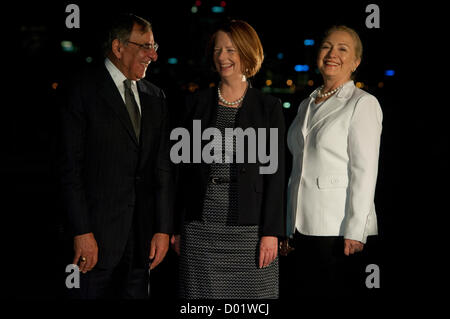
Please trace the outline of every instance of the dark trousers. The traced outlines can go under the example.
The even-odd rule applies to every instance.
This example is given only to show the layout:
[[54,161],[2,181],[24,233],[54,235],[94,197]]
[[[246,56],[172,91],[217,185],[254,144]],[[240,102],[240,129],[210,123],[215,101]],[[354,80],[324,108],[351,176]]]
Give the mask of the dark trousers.
[[296,295],[313,296],[332,296],[344,294],[355,294],[365,288],[365,282],[364,278],[365,268],[361,260],[361,253],[357,253],[349,256],[344,255],[344,240],[342,236],[308,236],[300,234],[296,231],[294,238],[295,249],[294,253],[295,255]]
[[95,267],[90,271],[85,274],[80,272],[80,288],[72,288],[69,293],[69,297],[75,299],[145,299],[149,297],[149,267],[141,268],[137,266],[138,264],[135,259],[135,253],[136,249],[134,233],[135,232],[131,231],[129,237],[124,253],[119,263],[115,267],[107,269]]

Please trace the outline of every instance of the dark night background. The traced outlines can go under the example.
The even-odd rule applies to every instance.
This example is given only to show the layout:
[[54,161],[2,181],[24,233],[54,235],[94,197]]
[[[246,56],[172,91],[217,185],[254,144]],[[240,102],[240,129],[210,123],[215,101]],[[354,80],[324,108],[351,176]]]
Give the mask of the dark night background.
[[[288,128],[296,113],[299,103],[321,84],[321,76],[316,72],[315,61],[317,47],[324,31],[333,24],[344,24],[358,30],[364,46],[363,59],[355,81],[363,83],[363,88],[378,98],[384,114],[376,203],[380,235],[367,250],[364,263],[374,263],[380,266],[381,288],[364,291],[364,298],[388,299],[423,294],[422,283],[423,243],[414,224],[425,209],[436,213],[440,210],[424,201],[426,190],[420,189],[418,180],[443,174],[446,147],[438,147],[449,144],[442,134],[432,141],[426,140],[422,132],[429,118],[418,113],[419,103],[413,99],[408,100],[401,94],[410,78],[404,63],[405,49],[412,35],[421,25],[404,24],[409,15],[408,6],[385,1],[342,1],[338,2],[270,0],[264,2],[228,0],[223,13],[212,13],[211,6],[220,6],[220,0],[202,0],[197,13],[191,12],[196,0],[174,1],[129,1],[120,3],[100,1],[21,2],[9,4],[3,15],[12,15],[13,39],[8,45],[13,56],[3,67],[13,76],[15,104],[2,109],[2,153],[1,178],[8,191],[4,193],[3,252],[9,258],[8,273],[1,278],[10,299],[59,299],[64,285],[64,268],[71,260],[65,259],[71,248],[64,246],[55,162],[58,133],[57,113],[60,85],[76,70],[90,63],[104,63],[99,48],[101,31],[107,18],[114,12],[132,12],[149,20],[152,24],[156,42],[160,44],[158,61],[150,65],[146,78],[165,90],[168,99],[173,125],[176,125],[186,95],[217,80],[206,61],[204,52],[207,40],[216,23],[228,17],[246,20],[255,28],[261,39],[265,52],[265,59],[262,69],[252,81],[253,85],[291,104],[283,110]],[[176,256],[171,251],[163,264],[159,266],[152,278],[162,298],[171,298],[174,292]],[[374,2],[380,7],[381,29],[367,29],[365,6]],[[66,6],[71,3],[79,4],[81,23],[79,30],[65,27]],[[290,266],[290,257],[281,257],[281,298],[287,298]],[[416,165],[426,158],[434,163],[425,173]],[[63,51],[61,41],[72,41],[74,48],[72,52]],[[294,65],[309,64],[309,72],[295,72]],[[421,89],[424,78],[416,72],[417,90]],[[304,39],[314,39],[314,46],[304,46]],[[395,70],[394,76],[385,76],[385,70]],[[295,86],[290,90],[286,82],[289,78]],[[177,64],[169,64],[171,58],[177,58]],[[267,80],[273,81],[270,86],[265,85]],[[436,199],[442,195],[435,193]]]

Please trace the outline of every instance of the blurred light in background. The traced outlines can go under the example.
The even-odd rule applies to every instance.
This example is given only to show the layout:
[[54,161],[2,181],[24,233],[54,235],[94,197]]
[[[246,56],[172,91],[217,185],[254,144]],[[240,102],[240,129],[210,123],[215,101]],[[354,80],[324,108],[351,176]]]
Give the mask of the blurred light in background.
[[383,88],[384,86],[384,82],[379,82],[378,85],[379,88]]
[[187,89],[191,92],[195,92],[198,88],[199,90],[199,85],[197,83],[189,82],[187,85]]
[[196,0],[195,2],[195,6],[201,6],[201,4],[202,4],[200,0]]
[[282,60],[284,58],[284,54],[280,52],[280,53],[277,54],[277,59]]
[[87,57],[85,58],[87,59],[85,59],[87,63],[91,63],[93,60],[93,58],[89,56]]
[[315,42],[313,39],[305,39],[304,41],[304,45],[307,46],[313,46]]
[[271,86],[272,84],[272,82],[269,78],[268,81],[267,79],[265,83],[266,85],[267,86]]
[[307,84],[310,86],[313,86],[314,85],[314,81],[312,80],[308,80]]
[[198,11],[198,7],[197,6],[193,6],[191,9],[192,14],[193,13],[197,13]]
[[385,72],[385,76],[394,76],[395,75],[395,71],[393,70],[386,70]]
[[290,86],[294,83],[293,82],[291,79],[288,79],[286,82],[287,85]]
[[168,63],[173,65],[178,63],[178,59],[173,57],[172,58],[168,58]]
[[220,4],[221,7],[225,7],[226,6],[226,2],[225,1],[221,1]]
[[213,6],[211,9],[212,12],[215,13],[223,13],[224,11],[224,7],[220,6]]
[[290,102],[284,102],[283,104],[283,108],[287,108],[285,109],[290,108],[291,105]]
[[55,82],[54,83],[53,82],[51,86],[52,88],[52,89],[56,90],[58,86],[58,84],[59,83]]
[[75,50],[75,48],[72,42],[73,41],[62,41],[61,44],[62,50],[65,52],[74,52]]
[[362,82],[356,82],[355,86],[356,84],[356,87],[360,88],[364,88],[364,83]]
[[295,71],[300,72],[305,72],[309,70],[309,66],[307,65],[297,65],[294,67]]

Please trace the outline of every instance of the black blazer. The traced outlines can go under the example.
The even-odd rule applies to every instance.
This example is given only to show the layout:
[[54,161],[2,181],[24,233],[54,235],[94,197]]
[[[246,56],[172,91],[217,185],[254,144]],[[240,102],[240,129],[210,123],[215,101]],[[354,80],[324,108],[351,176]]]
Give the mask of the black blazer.
[[111,266],[117,263],[122,255],[132,226],[135,225],[136,244],[141,254],[140,261],[147,264],[151,238],[154,232],[172,233],[173,229],[173,201],[172,194],[174,189],[172,164],[169,157],[169,137],[168,112],[163,91],[146,80],[141,80],[137,82],[142,114],[140,144],[137,140],[125,104],[106,67],[103,65],[96,69],[83,71],[76,77],[68,88],[67,99],[61,109],[62,138],[60,163],[63,200],[68,218],[68,223],[72,236],[93,232],[98,244],[99,252],[98,266]]
[[[278,170],[273,174],[260,174],[259,167],[268,165],[259,163],[258,156],[256,163],[248,163],[247,158],[245,163],[237,163],[238,201],[238,225],[259,225],[261,235],[285,236],[284,219],[285,214],[284,203],[285,127],[280,100],[270,95],[264,95],[256,89],[249,88],[240,108],[237,113],[235,127],[245,128],[278,128]],[[210,166],[204,163],[194,163],[189,164],[183,163],[179,165],[179,176],[177,196],[177,212],[181,213],[180,226],[184,221],[201,220],[203,208],[203,202],[208,182]],[[215,125],[217,114],[217,89],[211,88],[199,92],[187,98],[186,114],[183,126],[192,134],[192,120],[201,120],[202,130]],[[210,141],[202,141],[202,147]],[[246,151],[248,147],[246,142]],[[267,133],[267,137],[271,136]]]

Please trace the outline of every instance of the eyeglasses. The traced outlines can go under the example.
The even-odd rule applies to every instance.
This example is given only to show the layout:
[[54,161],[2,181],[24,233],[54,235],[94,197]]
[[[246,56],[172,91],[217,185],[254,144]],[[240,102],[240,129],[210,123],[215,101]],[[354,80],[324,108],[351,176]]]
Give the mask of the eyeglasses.
[[155,52],[158,50],[159,46],[157,43],[149,43],[141,44],[126,40],[128,41],[125,42],[133,44],[139,47],[144,50],[148,50],[152,49],[156,51]]

